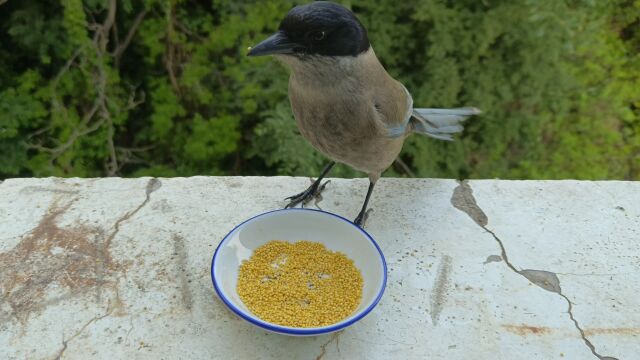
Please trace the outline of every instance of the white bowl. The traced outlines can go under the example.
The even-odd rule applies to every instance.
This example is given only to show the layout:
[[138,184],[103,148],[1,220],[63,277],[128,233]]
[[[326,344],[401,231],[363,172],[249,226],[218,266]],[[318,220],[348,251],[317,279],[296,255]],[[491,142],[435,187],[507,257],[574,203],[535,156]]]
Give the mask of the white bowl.
[[[334,214],[317,210],[296,208],[271,211],[249,219],[239,225],[226,235],[217,248],[212,258],[211,273],[214,287],[221,300],[237,315],[253,324],[273,332],[298,336],[323,334],[337,331],[353,324],[369,313],[378,303],[385,289],[387,268],[383,254],[371,236],[362,229],[346,219]],[[354,261],[355,266],[361,271],[363,280],[362,302],[351,315],[338,323],[323,327],[307,328],[286,327],[265,321],[257,317],[244,305],[236,291],[237,280],[239,267],[242,261],[250,258],[253,250],[272,240],[282,240],[292,242],[305,240],[322,243],[330,250],[342,252]]]

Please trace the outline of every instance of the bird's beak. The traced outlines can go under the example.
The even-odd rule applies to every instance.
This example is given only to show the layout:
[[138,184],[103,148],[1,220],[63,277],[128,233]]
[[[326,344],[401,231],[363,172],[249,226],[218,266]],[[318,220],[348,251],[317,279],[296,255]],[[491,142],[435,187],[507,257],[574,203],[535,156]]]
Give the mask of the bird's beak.
[[258,56],[278,54],[292,54],[299,45],[289,40],[287,36],[282,31],[278,31],[264,40],[254,47],[248,52],[248,56]]

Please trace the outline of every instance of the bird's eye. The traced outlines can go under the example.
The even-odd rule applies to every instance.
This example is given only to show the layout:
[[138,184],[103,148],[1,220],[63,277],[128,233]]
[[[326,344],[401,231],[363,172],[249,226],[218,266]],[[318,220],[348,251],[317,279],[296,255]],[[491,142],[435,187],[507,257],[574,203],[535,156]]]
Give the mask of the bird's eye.
[[308,33],[307,32],[307,37],[312,40],[315,41],[319,41],[324,39],[325,37],[325,32],[323,31],[312,31]]

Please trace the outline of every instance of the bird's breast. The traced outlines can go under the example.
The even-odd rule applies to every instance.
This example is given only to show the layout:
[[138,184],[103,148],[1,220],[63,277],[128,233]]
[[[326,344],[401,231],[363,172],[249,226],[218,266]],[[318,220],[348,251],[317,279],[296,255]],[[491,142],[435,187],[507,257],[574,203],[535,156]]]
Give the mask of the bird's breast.
[[336,88],[321,90],[300,84],[291,79],[289,89],[289,94],[293,112],[301,134],[315,148],[329,157],[340,162],[348,164],[357,169],[365,172],[380,171],[389,166],[394,160],[402,145],[403,139],[392,139],[388,137],[377,112],[375,106],[365,93],[352,85],[348,89]]

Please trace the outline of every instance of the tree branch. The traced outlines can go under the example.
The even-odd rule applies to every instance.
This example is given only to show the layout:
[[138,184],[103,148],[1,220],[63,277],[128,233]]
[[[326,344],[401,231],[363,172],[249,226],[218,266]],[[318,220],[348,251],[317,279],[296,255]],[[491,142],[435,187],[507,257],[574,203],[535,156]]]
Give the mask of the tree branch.
[[100,44],[100,49],[103,54],[106,53],[106,47],[108,42],[109,36],[109,32],[114,24],[115,23],[115,19],[117,7],[117,0],[109,0],[108,14],[102,26],[101,33],[102,40]]
[[405,162],[399,157],[394,161],[404,170],[404,171],[406,174],[413,178],[417,178],[415,174]]
[[116,63],[116,67],[119,67],[119,61],[122,55],[126,49],[129,45],[135,34],[138,28],[144,19],[149,10],[145,9],[137,15],[123,42],[117,46],[115,50],[113,55]]
[[106,109],[103,109],[106,120],[108,127],[107,144],[109,149],[110,155],[110,162],[107,166],[107,175],[112,176],[116,175],[116,174],[119,169],[117,157],[113,139],[115,132],[114,125],[109,113]]
[[176,48],[173,42],[173,37],[175,30],[173,27],[174,20],[173,5],[171,5],[168,10],[167,16],[166,41],[166,49],[164,58],[165,66],[167,70],[171,84],[176,94],[180,95],[180,90],[178,82],[174,70],[174,59]]
[[188,35],[192,36],[199,40],[205,40],[203,37],[187,28],[186,26],[177,19],[174,18],[173,21],[176,26],[184,33]]

